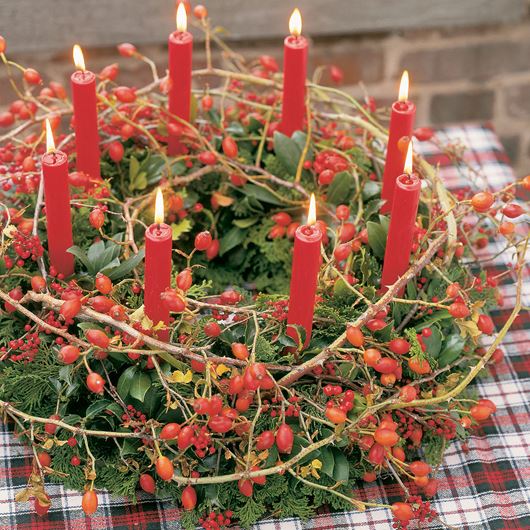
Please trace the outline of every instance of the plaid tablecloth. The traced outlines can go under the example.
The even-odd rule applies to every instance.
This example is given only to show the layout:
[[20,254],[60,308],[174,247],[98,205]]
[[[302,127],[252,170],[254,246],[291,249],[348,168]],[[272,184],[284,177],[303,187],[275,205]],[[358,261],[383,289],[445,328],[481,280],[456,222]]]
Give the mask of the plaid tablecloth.
[[[530,529],[530,408],[529,404],[530,372],[530,323],[529,314],[519,317],[503,344],[506,359],[491,372],[491,377],[477,381],[479,394],[492,399],[497,406],[497,413],[469,440],[467,452],[460,443],[453,443],[448,449],[443,466],[438,469],[439,492],[431,503],[445,522],[453,527],[473,530]],[[81,495],[57,485],[49,485],[47,490],[52,500],[52,507],[47,517],[41,518],[33,513],[33,503],[14,503],[14,497],[25,485],[31,470],[32,457],[29,450],[0,424],[0,529],[37,530],[97,530],[110,528],[124,530],[180,530],[179,509],[169,501],[156,501],[144,494],[135,506],[125,498],[111,497],[105,492],[98,491],[99,508],[93,516],[85,517],[81,509]],[[474,171],[456,169],[432,142],[416,143],[416,149],[439,165],[442,177],[450,188],[469,186],[483,187],[485,178],[491,187],[498,188],[512,181],[514,176],[498,138],[489,127],[471,126],[445,128],[437,133],[437,139],[444,143],[461,143],[466,146],[465,159]],[[352,512],[321,515],[305,523],[298,519],[264,520],[255,526],[255,530],[346,529],[386,530],[393,528],[389,510],[375,509],[364,513]],[[358,498],[391,503],[401,499],[399,486],[377,482],[370,484],[359,484]],[[505,305],[493,315],[497,325],[502,325],[513,307],[515,292],[512,278],[502,286]],[[504,253],[487,264],[496,271],[503,271],[513,256]],[[523,304],[530,305],[530,275],[527,269]],[[483,257],[495,256],[502,246],[492,244],[482,252]],[[428,528],[437,529],[446,528],[440,522],[435,522]]]

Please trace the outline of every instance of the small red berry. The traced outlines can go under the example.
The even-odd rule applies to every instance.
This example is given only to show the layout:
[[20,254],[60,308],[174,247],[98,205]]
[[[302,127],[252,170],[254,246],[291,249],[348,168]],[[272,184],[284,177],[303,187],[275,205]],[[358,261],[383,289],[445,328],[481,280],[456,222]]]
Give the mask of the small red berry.
[[46,283],[45,279],[41,276],[33,276],[31,279],[31,285],[33,290],[38,293],[44,292],[46,289]]
[[176,279],[177,287],[183,291],[187,291],[191,287],[192,283],[192,273],[191,269],[187,268],[178,274]]
[[161,479],[165,481],[168,481],[172,479],[174,472],[174,468],[173,464],[170,459],[164,456],[160,456],[157,460],[155,466],[156,472]]
[[213,321],[206,324],[203,329],[205,334],[209,337],[213,337],[211,338],[217,337],[221,334],[222,330],[218,323]]
[[135,53],[136,55],[137,51],[136,47],[132,44],[128,43],[123,43],[117,46],[120,54],[124,57],[132,57]]
[[205,19],[208,15],[208,13],[207,8],[203,5],[196,5],[193,10],[193,14],[197,19],[201,20]]
[[67,364],[71,364],[75,362],[80,356],[80,352],[78,348],[72,345],[63,345],[59,351],[58,356],[59,361]]
[[276,444],[279,452],[289,454],[291,453],[294,441],[294,434],[292,429],[289,424],[283,423],[278,429],[276,435]]
[[118,141],[113,141],[109,146],[108,152],[111,159],[116,163],[120,162],[123,158],[124,154],[124,148],[122,143]]
[[203,151],[205,152],[201,152],[198,156],[199,161],[204,165],[212,165],[216,164],[217,160],[217,154],[213,152],[209,151]]
[[102,210],[98,208],[94,208],[89,215],[89,222],[92,227],[99,230],[103,225],[105,221],[105,216]]
[[495,199],[492,193],[487,191],[477,193],[473,196],[471,200],[471,204],[475,210],[480,213],[484,213],[488,211],[493,204]]
[[108,336],[101,330],[97,329],[90,329],[85,332],[86,339],[92,344],[102,349],[106,349],[110,344],[110,340]]
[[[55,434],[55,433],[58,428],[59,427],[55,424],[51,423],[46,423],[45,426],[45,431],[46,433],[51,435]],[[48,417],[51,419],[56,420],[60,420],[61,418],[58,414],[54,414]]]
[[107,276],[99,272],[96,276],[95,285],[97,290],[104,295],[108,294],[112,291],[113,287],[112,282]]
[[491,335],[494,332],[495,328],[493,321],[488,315],[482,314],[478,317],[477,326],[481,332],[487,335]]
[[104,391],[105,381],[100,374],[93,372],[87,375],[86,383],[88,388],[93,392],[99,394],[103,394]]
[[97,494],[92,490],[87,490],[84,494],[82,500],[82,508],[85,514],[88,515],[92,514],[97,511],[98,503]]
[[139,485],[141,489],[145,492],[150,494],[154,494],[156,489],[156,483],[154,479],[150,474],[145,473],[140,475],[139,481]]
[[75,317],[80,311],[82,306],[80,298],[76,297],[71,299],[64,302],[61,307],[59,312],[61,316],[64,320],[68,321]]
[[203,251],[205,250],[211,245],[212,241],[212,237],[209,231],[204,231],[199,233],[198,233],[195,238],[194,245],[196,250]]
[[192,510],[195,508],[197,501],[197,494],[194,488],[190,484],[183,489],[181,500],[184,509],[188,511]]
[[235,140],[232,137],[228,136],[223,139],[222,144],[222,148],[225,155],[229,158],[233,159],[237,157],[238,153],[238,146]]
[[31,68],[27,68],[29,69],[25,69],[23,76],[25,81],[29,84],[33,85],[37,85],[42,83],[42,79],[39,73],[35,70]]

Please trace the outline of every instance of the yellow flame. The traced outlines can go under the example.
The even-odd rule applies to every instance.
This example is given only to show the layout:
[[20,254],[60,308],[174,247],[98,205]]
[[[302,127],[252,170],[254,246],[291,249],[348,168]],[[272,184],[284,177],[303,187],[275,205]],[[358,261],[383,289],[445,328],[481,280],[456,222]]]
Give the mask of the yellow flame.
[[46,152],[50,152],[55,150],[55,144],[54,140],[53,133],[50,122],[48,118],[47,117],[45,121],[46,127]]
[[82,71],[86,70],[84,58],[83,53],[81,47],[77,44],[75,44],[73,48],[73,55],[74,63],[77,69]]
[[310,226],[315,224],[317,219],[316,218],[316,203],[314,194],[312,193],[311,195],[309,208],[308,213],[307,224]]
[[399,90],[399,101],[407,101],[408,97],[409,89],[409,75],[407,70],[404,70],[404,71],[401,78]]
[[177,10],[176,19],[176,23],[177,29],[179,32],[183,32],[187,31],[187,16],[186,9],[184,3],[180,2],[179,2]]
[[156,224],[160,224],[164,222],[164,201],[162,192],[160,187],[158,188],[156,193],[155,210],[154,221]]
[[411,139],[408,145],[407,153],[405,162],[404,167],[404,173],[409,175],[412,173],[413,169],[413,144],[412,139]]
[[295,8],[292,13],[289,22],[289,28],[291,35],[297,37],[301,35],[302,31],[302,19],[301,14],[298,8]]

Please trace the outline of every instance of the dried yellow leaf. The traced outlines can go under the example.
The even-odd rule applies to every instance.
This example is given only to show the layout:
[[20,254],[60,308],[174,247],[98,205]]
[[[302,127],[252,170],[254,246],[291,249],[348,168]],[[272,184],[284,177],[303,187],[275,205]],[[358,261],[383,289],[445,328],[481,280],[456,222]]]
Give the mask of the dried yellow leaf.
[[191,370],[188,370],[185,374],[181,371],[180,370],[176,370],[167,378],[168,382],[175,383],[187,384],[191,382],[193,377],[193,374]]

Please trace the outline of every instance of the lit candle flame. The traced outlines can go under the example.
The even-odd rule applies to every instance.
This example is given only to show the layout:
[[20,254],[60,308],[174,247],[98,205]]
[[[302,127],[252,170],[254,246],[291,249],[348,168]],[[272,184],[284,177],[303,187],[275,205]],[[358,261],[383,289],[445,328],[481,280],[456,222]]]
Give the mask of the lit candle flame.
[[161,188],[158,188],[156,193],[155,210],[154,221],[156,224],[160,224],[164,222],[164,202],[162,193]]
[[48,118],[47,117],[45,121],[46,133],[46,152],[50,152],[55,150],[55,144],[54,140],[53,133],[50,122]]
[[295,8],[292,13],[289,22],[289,28],[291,35],[297,37],[301,35],[302,31],[302,21],[301,14],[298,8]]
[[408,99],[409,87],[409,75],[407,70],[404,70],[403,74],[402,75],[399,90],[399,98],[398,96],[399,101],[407,101]]
[[412,174],[413,168],[413,144],[412,139],[411,139],[408,145],[407,153],[405,162],[404,167],[404,173],[409,175]]
[[81,47],[77,44],[75,44],[73,48],[73,55],[74,63],[77,69],[83,71],[83,72],[86,70],[84,58],[83,53]]
[[177,29],[179,32],[183,32],[187,31],[187,15],[185,6],[183,2],[179,2],[177,9],[176,19],[176,23]]
[[309,208],[308,213],[307,223],[310,227],[316,223],[316,203],[314,194],[312,193],[311,195]]

